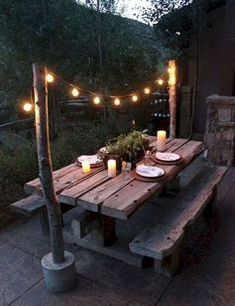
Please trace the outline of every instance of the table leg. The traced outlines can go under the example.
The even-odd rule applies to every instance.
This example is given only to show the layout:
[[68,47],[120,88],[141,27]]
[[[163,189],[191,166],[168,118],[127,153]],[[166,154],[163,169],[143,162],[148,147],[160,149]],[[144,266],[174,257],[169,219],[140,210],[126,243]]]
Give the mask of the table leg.
[[101,215],[101,224],[104,241],[104,246],[109,246],[113,244],[116,240],[115,224],[116,222],[115,218],[109,217],[110,216]]

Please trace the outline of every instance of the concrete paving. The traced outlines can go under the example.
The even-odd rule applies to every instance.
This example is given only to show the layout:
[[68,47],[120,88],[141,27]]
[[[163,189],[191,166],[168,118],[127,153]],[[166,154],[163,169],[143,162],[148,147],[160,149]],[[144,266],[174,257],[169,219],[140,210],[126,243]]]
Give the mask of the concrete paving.
[[118,306],[153,305],[212,306],[210,305],[226,306],[235,305],[235,240],[234,236],[235,230],[235,168],[230,168],[220,187],[218,195],[220,204],[218,212],[209,225],[190,248],[186,256],[182,273],[171,279],[154,273],[152,268],[139,269],[103,255],[82,249],[74,245],[66,245],[65,248],[76,254],[77,286],[73,291],[63,294],[51,294],[45,288],[41,270],[40,259],[50,251],[49,237],[41,233],[39,219],[35,218],[27,222],[21,220],[0,232],[0,306],[12,305],[17,306],[21,305],[28,306],[58,306],[63,305],[100,306],[113,305]]

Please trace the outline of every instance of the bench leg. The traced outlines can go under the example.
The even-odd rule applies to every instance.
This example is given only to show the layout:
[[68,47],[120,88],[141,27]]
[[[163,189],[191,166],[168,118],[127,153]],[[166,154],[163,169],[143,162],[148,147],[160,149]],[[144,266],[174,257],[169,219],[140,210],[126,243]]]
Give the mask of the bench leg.
[[155,259],[154,262],[154,271],[165,276],[170,277],[174,276],[178,272],[179,268],[180,256],[180,247],[177,247],[174,252],[174,253],[166,257],[160,261]]
[[180,176],[177,176],[166,185],[162,187],[161,191],[159,192],[159,196],[161,197],[165,197],[174,196],[178,193],[180,192]]
[[115,218],[110,217],[108,216],[102,215],[101,218],[101,227],[102,229],[104,242],[104,246],[109,246],[113,244],[116,240],[116,235],[115,228],[116,222]]
[[180,179],[181,179],[179,175],[177,176],[172,180],[169,182],[167,188],[168,192],[173,193],[179,193],[181,188],[180,183]]
[[213,196],[210,201],[207,205],[205,209],[204,210],[204,215],[206,222],[210,222],[211,218],[211,217],[215,211],[217,207],[217,187],[214,187],[213,192]]

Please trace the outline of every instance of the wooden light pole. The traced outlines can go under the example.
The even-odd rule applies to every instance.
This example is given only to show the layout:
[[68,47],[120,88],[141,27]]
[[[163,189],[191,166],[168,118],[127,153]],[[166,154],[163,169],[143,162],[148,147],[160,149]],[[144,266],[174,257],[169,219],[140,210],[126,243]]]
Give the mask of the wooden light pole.
[[48,214],[50,232],[51,246],[51,252],[42,259],[42,263],[45,281],[48,289],[59,292],[69,290],[74,287],[75,279],[75,274],[74,257],[71,253],[64,251],[63,241],[62,222],[60,206],[54,189],[52,165],[51,156],[49,136],[48,107],[48,93],[46,77],[47,73],[47,69],[43,66],[33,64],[34,92],[35,119],[36,131],[37,149],[38,155],[39,175],[44,197],[46,202]]
[[168,64],[168,68],[169,80],[168,82],[169,86],[169,99],[170,119],[170,131],[169,136],[171,139],[176,137],[176,129],[177,125],[176,118],[177,107],[176,100],[177,86],[176,88],[177,78],[177,68],[176,61],[174,60],[170,60]]

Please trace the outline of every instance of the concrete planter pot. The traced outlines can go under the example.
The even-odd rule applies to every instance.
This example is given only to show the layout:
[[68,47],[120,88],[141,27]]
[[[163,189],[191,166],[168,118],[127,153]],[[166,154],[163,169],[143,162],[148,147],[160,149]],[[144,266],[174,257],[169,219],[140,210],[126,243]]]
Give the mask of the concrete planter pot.
[[76,283],[76,281],[75,258],[73,254],[67,251],[65,251],[65,260],[64,262],[59,264],[55,263],[53,263],[52,254],[53,253],[50,253],[46,255],[42,258],[41,263],[43,271],[44,276],[45,284],[48,290],[54,292],[64,292],[72,290],[75,287]]

